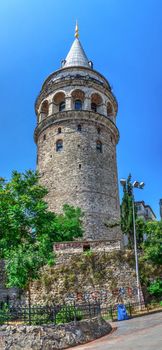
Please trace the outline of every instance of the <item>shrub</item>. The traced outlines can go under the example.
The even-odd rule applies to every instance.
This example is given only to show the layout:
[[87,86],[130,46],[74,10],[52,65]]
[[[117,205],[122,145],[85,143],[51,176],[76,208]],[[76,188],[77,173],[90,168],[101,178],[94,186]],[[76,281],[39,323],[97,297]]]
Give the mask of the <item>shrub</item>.
[[57,313],[56,318],[56,324],[65,323],[67,323],[75,320],[80,321],[83,317],[81,310],[78,309],[73,306],[69,306],[71,305],[67,306],[63,306],[61,310]]
[[155,296],[156,297],[161,297],[162,295],[162,280],[158,279],[156,281],[152,282],[148,288],[148,290],[150,294]]
[[31,324],[34,325],[40,325],[52,323],[52,321],[50,317],[50,315],[46,314],[36,314],[32,316]]
[[4,304],[2,307],[1,309],[0,307],[0,325],[2,325],[8,321],[10,320],[10,314],[8,305],[5,303]]

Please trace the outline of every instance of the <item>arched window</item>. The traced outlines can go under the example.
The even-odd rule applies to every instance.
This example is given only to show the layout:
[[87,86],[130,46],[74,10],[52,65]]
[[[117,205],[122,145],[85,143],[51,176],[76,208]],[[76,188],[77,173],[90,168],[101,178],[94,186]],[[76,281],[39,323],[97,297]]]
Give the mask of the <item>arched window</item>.
[[73,105],[75,110],[82,110],[82,108],[84,104],[85,95],[84,91],[80,90],[81,89],[77,89],[73,91],[71,92],[73,93],[71,93]]
[[65,110],[65,101],[62,101],[59,105],[59,111],[61,111]]
[[75,100],[74,105],[75,110],[82,110],[82,101],[80,100]]
[[93,102],[91,104],[91,109],[93,112],[97,112],[97,104]]
[[53,100],[53,113],[57,113],[59,110],[59,112],[64,111],[66,107],[65,98],[65,93],[61,91],[59,92],[58,92],[54,95]]
[[61,140],[57,140],[56,145],[56,151],[58,152],[62,151],[63,147],[63,141]]
[[112,116],[113,114],[113,110],[112,106],[110,102],[108,102],[107,105],[107,116]]
[[98,134],[100,134],[101,130],[99,126],[97,129]]
[[99,96],[101,95],[97,93],[93,93],[91,96],[91,110],[94,112],[98,112],[102,113],[102,108],[103,100],[101,96]]
[[80,133],[82,130],[82,128],[80,124],[79,124],[77,128],[77,129]]
[[58,130],[58,134],[62,133],[61,132],[61,127],[59,127]]
[[49,108],[48,103],[48,101],[46,100],[42,103],[41,108],[41,119],[43,119],[47,117],[48,115]]
[[102,145],[101,141],[97,140],[96,143],[96,150],[101,153],[102,153]]

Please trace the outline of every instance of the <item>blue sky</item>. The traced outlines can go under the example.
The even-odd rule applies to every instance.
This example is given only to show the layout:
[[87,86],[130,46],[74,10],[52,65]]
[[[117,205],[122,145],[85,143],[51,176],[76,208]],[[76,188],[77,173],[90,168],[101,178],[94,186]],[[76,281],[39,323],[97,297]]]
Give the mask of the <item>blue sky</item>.
[[119,105],[117,123],[120,133],[120,141],[117,147],[118,161],[118,172],[119,178],[127,176],[130,171],[133,179],[144,181],[146,185],[143,191],[136,190],[135,196],[137,200],[143,200],[150,205],[159,217],[159,199],[162,195],[162,105],[162,0],[156,0],[64,0],[60,1],[52,0],[6,0],[0,3],[0,41],[1,45],[0,66],[0,87],[1,109],[0,113],[1,127],[0,150],[0,175],[9,178],[13,169],[20,171],[31,168],[35,169],[36,147],[33,140],[33,133],[36,122],[34,111],[34,102],[46,77],[53,71],[59,68],[61,59],[65,58],[74,38],[74,30],[76,18],[78,19],[80,31],[80,39],[88,58],[94,62],[94,68],[103,74],[109,81],[117,98]]

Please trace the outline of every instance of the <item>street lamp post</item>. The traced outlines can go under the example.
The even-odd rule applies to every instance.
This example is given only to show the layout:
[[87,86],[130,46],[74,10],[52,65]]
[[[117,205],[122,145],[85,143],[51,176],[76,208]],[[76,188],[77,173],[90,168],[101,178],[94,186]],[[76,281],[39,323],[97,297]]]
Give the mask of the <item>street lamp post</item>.
[[[144,187],[144,182],[142,182],[134,181],[132,184],[132,202],[133,220],[133,226],[134,240],[134,244],[135,262],[136,277],[137,289],[137,295],[139,304],[139,306],[141,302],[140,295],[140,285],[139,272],[138,259],[137,242],[136,231],[135,216],[135,212],[134,195],[134,188],[143,189]],[[120,183],[122,186],[126,185],[126,179],[122,179],[121,178]]]

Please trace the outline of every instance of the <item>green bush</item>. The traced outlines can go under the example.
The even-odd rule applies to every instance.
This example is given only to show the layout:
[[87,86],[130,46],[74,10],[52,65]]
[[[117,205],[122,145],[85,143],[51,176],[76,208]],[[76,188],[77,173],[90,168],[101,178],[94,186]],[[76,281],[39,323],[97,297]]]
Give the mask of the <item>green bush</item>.
[[83,317],[81,310],[77,309],[73,306],[69,306],[71,305],[67,306],[63,306],[61,310],[57,313],[56,318],[56,324],[67,323],[75,320],[80,321]]
[[47,314],[36,314],[32,316],[31,319],[31,324],[34,325],[38,325],[49,324],[49,323],[51,324],[52,322],[49,315]]
[[161,297],[162,295],[162,280],[158,279],[156,281],[152,282],[148,288],[148,290],[150,294],[155,296],[156,297]]
[[8,304],[7,306],[6,302],[0,310],[0,325],[2,325],[8,321],[10,320],[10,314]]

